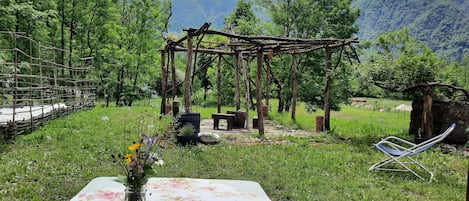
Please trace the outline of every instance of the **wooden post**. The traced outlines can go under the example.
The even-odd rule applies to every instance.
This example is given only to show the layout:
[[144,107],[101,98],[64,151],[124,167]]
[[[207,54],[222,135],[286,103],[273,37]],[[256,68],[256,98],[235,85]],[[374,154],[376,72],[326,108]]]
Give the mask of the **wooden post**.
[[217,71],[217,94],[218,98],[217,107],[217,113],[221,113],[222,96],[221,91],[221,61],[222,57],[220,53],[218,56]]
[[264,126],[263,122],[262,105],[262,85],[261,81],[262,77],[262,70],[263,72],[262,63],[263,49],[261,46],[257,51],[257,71],[256,82],[257,88],[256,90],[257,94],[256,98],[257,104],[258,124],[259,134],[260,136],[264,136]]
[[192,54],[193,50],[192,43],[192,32],[188,30],[187,37],[187,53],[186,70],[184,84],[184,103],[185,113],[189,113],[190,112],[191,104],[190,95],[191,97],[191,80]]
[[162,96],[160,113],[164,115],[165,113],[166,115],[166,89],[167,85],[166,80],[166,72],[167,72],[165,64],[165,52],[163,49],[161,52],[161,60],[162,78],[161,82],[162,86],[162,90],[161,95]]
[[298,79],[297,70],[297,63],[296,54],[293,53],[292,56],[292,62],[293,76],[292,93],[292,105],[291,118],[294,120],[296,120],[296,110],[297,92]]
[[[247,114],[249,114],[250,98],[250,86],[249,82],[248,73],[249,64],[245,65],[244,64],[242,54],[240,54],[241,66],[245,87],[245,109]],[[245,123],[247,128],[249,128],[249,121],[248,121],[246,122]],[[249,115],[247,115],[246,117],[247,121],[249,119]]]
[[265,101],[267,106],[270,107],[269,105],[270,93],[271,77],[271,68],[270,63],[272,55],[271,57],[270,53],[271,55],[272,53],[271,51],[269,54],[269,57],[266,61],[266,92],[266,101]]
[[239,77],[239,70],[238,72],[239,66],[239,62],[240,64],[239,57],[239,52],[236,51],[234,58],[234,63],[235,63],[234,67],[235,81],[235,96],[236,110],[239,110],[240,108],[240,94]]
[[325,112],[324,119],[324,129],[325,131],[329,131],[330,129],[330,93],[332,81],[331,78],[332,71],[331,54],[330,49],[326,48],[326,85],[324,95],[324,114]]
[[173,101],[177,94],[176,71],[175,61],[174,56],[175,56],[173,48],[170,52],[171,67],[172,81],[172,100],[173,98]]

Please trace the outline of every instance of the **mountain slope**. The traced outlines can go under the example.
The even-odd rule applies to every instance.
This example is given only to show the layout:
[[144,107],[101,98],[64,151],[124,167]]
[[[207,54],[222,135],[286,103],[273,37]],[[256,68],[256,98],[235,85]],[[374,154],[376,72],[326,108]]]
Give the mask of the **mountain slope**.
[[404,0],[396,1],[392,0],[378,1],[354,0],[353,6],[361,9],[361,15],[357,22],[360,27],[360,31],[358,35],[361,40],[366,39],[373,39],[379,34],[401,29],[406,26],[409,27],[410,35],[418,40],[426,42],[432,49],[440,54],[444,59],[451,61],[460,61],[462,57],[465,53],[469,53],[469,23],[469,0]]
[[[426,43],[443,58],[449,61],[460,61],[464,54],[469,55],[469,0],[371,0],[353,0],[352,6],[361,9],[361,15],[357,22],[360,28],[358,35],[360,40],[373,40],[377,35],[391,31],[395,31],[407,26],[409,29],[411,36]],[[177,34],[182,33],[182,29],[187,28],[198,28],[205,22],[211,22],[214,29],[221,29],[223,26],[224,17],[235,9],[237,0],[173,0],[173,15],[170,22],[170,31]]]

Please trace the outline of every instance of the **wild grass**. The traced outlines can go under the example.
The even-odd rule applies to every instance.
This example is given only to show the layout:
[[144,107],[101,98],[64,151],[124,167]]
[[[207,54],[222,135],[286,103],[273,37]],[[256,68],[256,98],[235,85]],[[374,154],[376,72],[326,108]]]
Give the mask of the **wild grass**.
[[[170,146],[162,152],[166,164],[157,170],[160,177],[185,177],[250,180],[259,182],[272,200],[461,200],[465,199],[467,159],[457,152],[443,153],[441,148],[435,148],[423,153],[418,157],[420,162],[434,171],[436,180],[431,183],[417,178],[411,174],[368,171],[369,166],[383,158],[383,155],[371,149],[371,144],[383,136],[394,135],[410,138],[406,133],[409,123],[409,112],[382,112],[360,109],[344,106],[342,111],[333,113],[331,121],[332,132],[308,137],[284,137],[291,143],[280,145],[235,145],[227,143],[211,146],[202,145],[190,148]],[[118,166],[112,162],[111,154],[122,153],[131,142],[137,139],[139,133],[144,132],[163,131],[171,118],[159,117],[159,107],[149,107],[158,103],[142,102],[130,108],[100,107],[86,111],[81,111],[52,121],[33,133],[21,136],[16,141],[0,146],[0,200],[69,200],[93,178],[101,176],[115,176],[121,172]],[[270,118],[287,125],[315,131],[315,115],[323,115],[322,111],[307,113],[303,106],[299,106],[296,121],[289,120],[291,114],[279,114],[273,111],[269,113]],[[202,118],[208,118],[217,109],[199,107]],[[223,111],[233,109],[224,107]],[[319,140],[322,143],[311,143]]]

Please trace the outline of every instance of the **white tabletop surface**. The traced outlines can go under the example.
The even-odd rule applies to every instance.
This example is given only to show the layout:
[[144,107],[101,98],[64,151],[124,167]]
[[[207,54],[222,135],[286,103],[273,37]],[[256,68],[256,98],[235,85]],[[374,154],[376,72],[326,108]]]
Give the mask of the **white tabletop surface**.
[[[213,200],[236,201],[271,201],[258,182],[239,180],[200,179],[188,178],[150,178],[147,184],[147,189],[146,200],[151,201],[155,200],[162,201],[181,200],[202,201]],[[116,177],[99,177],[94,179],[83,188],[76,196],[71,199],[73,201],[116,201],[124,200],[124,190],[125,188],[123,184],[115,181]]]

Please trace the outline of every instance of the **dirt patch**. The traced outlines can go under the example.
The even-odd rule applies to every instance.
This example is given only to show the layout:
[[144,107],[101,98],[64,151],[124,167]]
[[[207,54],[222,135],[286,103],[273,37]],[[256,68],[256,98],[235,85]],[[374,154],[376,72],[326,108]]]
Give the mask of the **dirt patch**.
[[219,127],[223,130],[213,130],[213,119],[201,119],[200,130],[202,132],[207,132],[216,134],[220,136],[222,142],[226,142],[236,144],[256,145],[263,144],[286,144],[291,143],[287,140],[281,138],[287,136],[301,136],[306,137],[315,135],[319,135],[316,133],[303,130],[290,128],[280,125],[279,125],[274,122],[269,120],[265,120],[264,123],[265,139],[260,139],[256,137],[259,130],[252,128],[252,121],[249,122],[249,128],[243,129],[238,129],[226,130],[227,124],[225,120],[220,120]]

